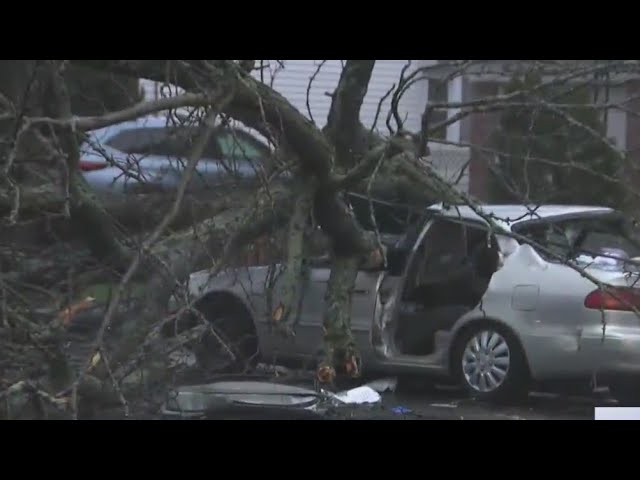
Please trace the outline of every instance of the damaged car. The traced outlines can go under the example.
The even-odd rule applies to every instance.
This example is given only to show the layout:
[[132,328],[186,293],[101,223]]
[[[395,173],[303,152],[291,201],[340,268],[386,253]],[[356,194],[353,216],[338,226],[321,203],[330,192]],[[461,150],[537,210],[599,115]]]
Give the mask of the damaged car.
[[[359,271],[353,290],[351,310],[351,328],[362,357],[364,370],[397,375],[417,374],[433,380],[452,380],[463,385],[470,395],[485,400],[507,400],[527,393],[535,383],[549,381],[597,380],[607,385],[621,403],[640,401],[640,293],[636,284],[640,252],[629,222],[620,212],[604,207],[563,206],[483,205],[479,207],[435,205],[427,209],[419,223],[398,242],[389,246],[387,264],[383,269]],[[273,333],[269,320],[270,305],[277,305],[283,293],[277,265],[231,269],[212,278],[206,270],[190,275],[189,294],[198,299],[195,306],[210,322],[215,322],[245,357],[304,361],[313,358],[323,341],[322,324],[326,290],[331,267],[327,260],[316,260],[307,272],[295,339],[288,339]]]

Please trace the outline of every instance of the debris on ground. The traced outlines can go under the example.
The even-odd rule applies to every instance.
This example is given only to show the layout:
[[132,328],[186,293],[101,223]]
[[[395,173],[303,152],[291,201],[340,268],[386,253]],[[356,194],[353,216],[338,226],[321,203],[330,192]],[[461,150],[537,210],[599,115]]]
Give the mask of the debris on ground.
[[381,395],[369,386],[365,385],[335,393],[266,380],[257,380],[240,379],[219,381],[206,384],[185,386],[174,389],[168,393],[161,414],[167,418],[242,418],[268,415],[286,417],[323,417],[329,410],[337,412],[349,407],[370,406],[380,404],[382,399]]
[[382,400],[380,394],[370,387],[365,385],[363,386],[354,388],[334,395],[336,399],[347,404],[357,404],[378,403]]
[[405,415],[413,413],[412,410],[406,407],[400,406],[398,406],[391,409],[391,411],[395,414],[401,415]]
[[326,395],[310,389],[267,381],[239,381],[222,381],[201,385],[183,386],[169,392],[162,412],[164,416],[185,418],[202,417],[217,410],[224,410],[230,407],[252,407],[298,409],[316,409]]
[[428,405],[432,406],[430,407],[445,408],[458,408],[458,404],[456,403],[433,403]]

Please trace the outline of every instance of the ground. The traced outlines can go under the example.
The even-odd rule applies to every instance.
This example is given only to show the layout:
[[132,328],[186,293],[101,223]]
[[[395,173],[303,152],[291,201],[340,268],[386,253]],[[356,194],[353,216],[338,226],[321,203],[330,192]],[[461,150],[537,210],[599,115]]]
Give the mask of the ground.
[[383,405],[389,409],[400,406],[409,409],[412,413],[395,416],[418,419],[498,420],[594,420],[594,406],[599,405],[615,405],[614,401],[610,399],[607,392],[599,392],[591,396],[573,396],[543,393],[532,393],[527,400],[520,405],[514,406],[501,406],[482,404],[471,400],[458,390],[446,388],[437,388],[429,392],[409,391],[399,388],[396,393],[388,393],[383,395]]
[[[523,402],[517,405],[502,406],[480,403],[469,398],[458,388],[446,386],[437,386],[426,388],[418,387],[412,382],[400,381],[396,386],[395,390],[382,393],[382,400],[381,404],[362,406],[352,406],[332,412],[326,416],[332,419],[375,420],[594,420],[594,406],[615,406],[615,401],[609,395],[606,389],[597,391],[592,395],[574,395],[543,393],[533,393]],[[286,413],[273,416],[269,413],[258,411],[258,413],[249,413],[231,414],[233,418],[264,419],[300,419],[297,415],[292,418]],[[122,411],[114,411],[97,416],[106,419],[122,419]],[[140,414],[134,413],[130,419],[157,419],[158,415]],[[293,380],[287,383],[313,388],[311,383],[305,380]]]

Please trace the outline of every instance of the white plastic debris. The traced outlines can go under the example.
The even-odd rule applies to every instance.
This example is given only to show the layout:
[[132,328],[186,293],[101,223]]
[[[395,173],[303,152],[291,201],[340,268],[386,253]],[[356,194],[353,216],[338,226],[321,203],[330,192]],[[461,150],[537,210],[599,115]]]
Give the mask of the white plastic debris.
[[377,403],[381,401],[381,397],[380,394],[367,385],[355,388],[336,394],[335,398],[344,403],[351,404],[358,404]]

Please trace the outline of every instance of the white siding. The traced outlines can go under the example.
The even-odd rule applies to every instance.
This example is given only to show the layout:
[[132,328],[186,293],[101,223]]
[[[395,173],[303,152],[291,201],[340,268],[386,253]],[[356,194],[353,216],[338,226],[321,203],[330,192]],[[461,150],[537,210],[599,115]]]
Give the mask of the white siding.
[[[608,110],[607,115],[607,136],[615,140],[617,148],[623,151],[626,150],[627,122],[627,115],[625,111],[617,108]],[[609,91],[609,98],[607,102],[618,105],[623,106],[627,99],[626,84],[611,87]]]
[[[336,89],[341,74],[343,61],[339,60],[326,60],[316,76],[309,91],[309,108],[307,108],[307,89],[311,78],[323,60],[283,60],[281,66],[274,60],[265,60],[263,72],[254,72],[254,77],[267,83],[284,96],[302,113],[309,119],[309,109],[316,124],[320,127],[325,126],[331,103],[330,94]],[[398,84],[402,68],[407,64],[408,60],[377,60],[361,110],[361,119],[364,125],[369,128],[373,125],[379,102],[392,87]],[[420,130],[421,118],[427,100],[428,88],[428,80],[419,80],[407,89],[399,103],[398,110],[406,130],[415,131]],[[391,94],[382,105],[376,124],[376,129],[381,132],[387,132],[386,121],[391,105]],[[141,85],[145,92],[146,99],[160,98],[160,84],[149,80],[141,79]],[[427,65],[434,64],[435,60],[412,60],[412,64],[406,74],[410,74],[416,68]],[[391,126],[395,129],[396,125],[392,118]]]
[[[329,95],[336,89],[341,73],[343,60],[326,60],[314,80],[309,91],[309,109],[307,107],[307,90],[310,80],[323,60],[282,60],[283,68],[275,61],[271,60],[263,72],[264,82],[271,85],[291,102],[301,112],[309,118],[309,110],[316,124],[321,127],[325,125],[331,102]],[[402,68],[407,64],[408,60],[377,60],[361,111],[361,119],[364,125],[369,128],[373,125],[379,101],[393,85],[398,83]],[[405,124],[405,128],[412,131],[419,131],[421,116],[427,101],[427,81],[423,80],[415,83],[409,88],[400,101],[398,110]],[[382,132],[387,131],[386,120],[391,104],[391,95],[382,106],[375,128]],[[415,68],[436,62],[428,60],[413,60],[407,75]],[[255,73],[255,78],[261,78],[261,73]],[[390,123],[395,129],[395,122]]]
[[451,145],[435,144],[430,145],[431,154],[426,160],[447,183],[455,186],[459,191],[469,192],[469,171],[470,149],[467,147],[460,147]]

